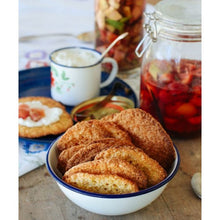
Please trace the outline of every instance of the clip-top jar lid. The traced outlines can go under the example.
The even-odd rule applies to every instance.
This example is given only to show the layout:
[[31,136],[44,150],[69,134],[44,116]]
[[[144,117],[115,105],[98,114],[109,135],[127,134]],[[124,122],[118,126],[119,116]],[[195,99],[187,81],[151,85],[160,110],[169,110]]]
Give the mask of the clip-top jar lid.
[[[158,37],[170,40],[182,42],[201,42],[201,0],[163,0],[155,5],[155,11],[152,13],[145,13],[147,23],[145,25],[146,34],[145,35],[138,45],[135,51],[137,56],[141,57],[146,50],[148,49],[152,42],[157,42]],[[141,49],[142,45],[144,47]]]
[[164,0],[157,3],[155,7],[157,16],[163,20],[164,21],[187,25],[201,25],[201,0]]

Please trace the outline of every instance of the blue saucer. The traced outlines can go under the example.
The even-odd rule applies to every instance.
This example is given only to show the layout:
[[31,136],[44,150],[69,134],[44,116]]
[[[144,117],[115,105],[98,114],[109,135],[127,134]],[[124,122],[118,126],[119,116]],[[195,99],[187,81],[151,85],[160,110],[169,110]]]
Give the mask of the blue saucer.
[[[50,81],[51,83],[50,74],[50,67],[39,67],[41,68],[26,69],[28,70],[19,71],[19,97],[35,96],[39,96],[50,97],[51,99],[50,90]],[[126,97],[130,99],[134,102],[135,108],[138,105],[137,98],[134,92],[130,86],[120,79],[116,77],[116,79],[109,85],[101,89],[100,94],[100,96],[106,95],[111,91],[112,87],[115,82],[119,82],[129,89],[130,90],[129,94],[125,94],[125,91],[122,89],[117,90],[116,94],[114,95],[122,96]],[[52,141],[53,141],[59,136],[52,135],[51,136],[47,136],[39,138],[32,139],[19,137],[19,141],[28,146],[30,144],[34,144],[34,143],[50,145]],[[101,80],[103,81],[108,78],[108,73],[102,72]],[[73,108],[73,106],[65,106],[67,111],[70,113],[70,112]]]

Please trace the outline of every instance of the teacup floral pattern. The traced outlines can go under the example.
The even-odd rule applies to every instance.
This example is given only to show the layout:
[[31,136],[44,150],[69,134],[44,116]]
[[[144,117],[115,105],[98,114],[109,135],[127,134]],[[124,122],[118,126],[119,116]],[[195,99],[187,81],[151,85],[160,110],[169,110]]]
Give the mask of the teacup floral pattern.
[[60,73],[54,66],[51,66],[51,87],[54,87],[58,93],[62,94],[62,92],[70,91],[71,88],[75,86],[75,83],[71,82],[69,77],[67,75],[65,71],[63,69]]

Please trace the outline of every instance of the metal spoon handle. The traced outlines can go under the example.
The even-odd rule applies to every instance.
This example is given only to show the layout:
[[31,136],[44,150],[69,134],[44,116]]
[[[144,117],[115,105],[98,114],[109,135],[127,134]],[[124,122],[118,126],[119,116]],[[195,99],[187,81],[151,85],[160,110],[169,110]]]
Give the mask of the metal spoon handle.
[[102,54],[100,59],[102,59],[109,51],[118,41],[124,38],[128,35],[128,32],[126,32],[122,34],[117,37],[109,46]]

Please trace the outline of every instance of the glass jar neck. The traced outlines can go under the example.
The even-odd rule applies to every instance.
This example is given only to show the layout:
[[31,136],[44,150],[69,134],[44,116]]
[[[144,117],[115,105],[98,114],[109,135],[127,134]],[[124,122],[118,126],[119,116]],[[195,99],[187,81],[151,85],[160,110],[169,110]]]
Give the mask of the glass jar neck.
[[155,13],[154,17],[156,21],[156,26],[157,36],[161,38],[164,38],[169,40],[185,42],[200,42],[201,40],[201,25],[199,24],[191,24],[177,23],[172,21],[166,20],[160,17],[156,14]]
[[175,22],[168,20],[165,19],[154,12],[152,13],[144,13],[144,14],[146,18],[146,23],[144,24],[144,28],[146,33],[143,39],[141,40],[136,49],[135,52],[138,57],[141,57],[146,50],[148,49],[152,42],[157,42],[158,38],[161,38],[174,41],[185,42],[201,42],[201,25],[199,24],[187,24]]

